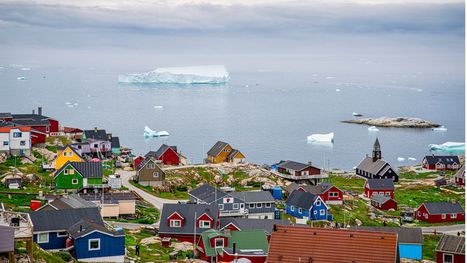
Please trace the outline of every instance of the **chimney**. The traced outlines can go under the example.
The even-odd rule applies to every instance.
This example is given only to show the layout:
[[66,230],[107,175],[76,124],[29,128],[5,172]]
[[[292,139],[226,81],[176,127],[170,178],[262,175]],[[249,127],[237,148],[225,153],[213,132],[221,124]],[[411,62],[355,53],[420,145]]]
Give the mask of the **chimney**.
[[234,241],[233,246],[233,253],[235,256],[236,252],[236,244]]
[[42,107],[38,107],[38,115],[42,115]]
[[312,161],[308,161],[308,163],[311,167],[312,164]]
[[82,232],[83,230],[83,226],[81,225],[80,224],[79,232]]
[[108,134],[107,135],[109,141],[112,140],[112,134],[110,133]]
[[98,128],[97,130],[97,127],[94,127],[94,132],[97,132]]

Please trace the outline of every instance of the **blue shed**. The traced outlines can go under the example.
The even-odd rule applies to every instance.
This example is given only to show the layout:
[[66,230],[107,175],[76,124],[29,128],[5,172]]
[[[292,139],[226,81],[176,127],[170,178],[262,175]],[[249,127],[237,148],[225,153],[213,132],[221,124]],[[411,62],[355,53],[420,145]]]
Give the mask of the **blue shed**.
[[283,199],[282,198],[282,188],[278,186],[275,186],[272,190],[272,194],[274,198],[274,199],[279,200]]
[[421,228],[392,227],[368,227],[365,226],[361,227],[355,227],[355,229],[365,230],[369,231],[388,232],[394,232],[398,234],[398,242],[400,258],[413,259],[418,260],[422,260],[423,256],[423,242],[424,244],[423,234]]
[[74,256],[78,261],[89,262],[124,262],[125,252],[125,235],[123,231],[109,230],[105,226],[86,220],[81,220],[69,229],[70,236],[73,240],[74,248]]

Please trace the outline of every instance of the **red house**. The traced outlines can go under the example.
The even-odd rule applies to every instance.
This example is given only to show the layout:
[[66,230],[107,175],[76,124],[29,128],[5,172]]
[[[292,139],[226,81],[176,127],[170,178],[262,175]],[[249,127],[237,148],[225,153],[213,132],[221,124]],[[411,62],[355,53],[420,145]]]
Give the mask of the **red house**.
[[422,166],[426,169],[433,170],[455,170],[459,169],[460,165],[460,161],[458,156],[451,156],[453,155],[443,156],[428,155],[423,158],[422,162]]
[[289,194],[295,190],[298,190],[313,193],[311,194],[319,195],[324,202],[328,204],[332,204],[336,205],[343,204],[343,196],[344,194],[342,190],[331,184],[327,182],[324,182],[318,185],[308,185],[304,184],[300,185],[295,183],[291,183],[290,185],[286,187],[286,192]]
[[465,263],[465,237],[457,236],[443,235],[440,240],[435,250],[436,251],[437,263]]
[[371,199],[371,205],[376,208],[382,210],[389,210],[394,209],[392,210],[397,210],[397,203],[395,200],[388,196],[377,195],[373,195],[373,196]]
[[299,177],[302,176],[304,177],[310,175],[318,175],[322,172],[321,171],[320,169],[311,165],[311,163],[306,164],[293,161],[281,161],[277,166],[278,173],[279,172],[283,174],[287,174]]
[[465,221],[465,212],[462,206],[457,202],[454,201],[450,202],[439,202],[423,203],[415,212],[415,219],[431,223],[447,222],[458,221]]
[[375,195],[387,196],[393,198],[394,198],[394,188],[395,190],[394,184],[392,179],[367,179],[366,183],[365,184],[365,191],[364,193],[367,198],[371,198]]
[[201,204],[191,204],[193,203],[181,204],[164,204],[161,215],[159,231],[159,235],[162,239],[166,237],[176,239],[181,242],[197,242],[201,234],[202,233],[207,230],[216,228],[218,221],[218,212],[216,206]]
[[138,156],[134,158],[133,161],[133,168],[135,169],[146,159],[142,156]]
[[156,151],[151,151],[147,153],[144,157],[146,158],[150,156],[158,160],[160,160],[166,165],[179,165],[180,163],[180,155],[177,151],[177,147],[175,146],[169,146],[165,144],[162,144],[160,148]]
[[463,165],[456,173],[454,177],[455,179],[455,184],[458,186],[464,187],[465,185],[465,168]]

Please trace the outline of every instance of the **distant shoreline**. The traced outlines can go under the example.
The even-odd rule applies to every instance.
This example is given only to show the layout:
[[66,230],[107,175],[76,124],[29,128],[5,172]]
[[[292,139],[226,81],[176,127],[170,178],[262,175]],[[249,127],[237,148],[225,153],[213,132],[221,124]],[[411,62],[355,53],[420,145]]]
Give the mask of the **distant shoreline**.
[[406,128],[436,128],[442,126],[430,121],[424,120],[419,118],[405,117],[381,117],[379,118],[363,118],[351,120],[340,121],[344,123],[361,124],[379,127],[385,127]]

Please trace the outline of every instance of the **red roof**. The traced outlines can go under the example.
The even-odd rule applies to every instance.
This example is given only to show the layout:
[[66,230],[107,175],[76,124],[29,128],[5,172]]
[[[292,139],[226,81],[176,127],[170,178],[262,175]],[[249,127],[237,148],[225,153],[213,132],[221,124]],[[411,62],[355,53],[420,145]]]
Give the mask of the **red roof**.
[[31,127],[27,126],[13,126],[9,127],[0,127],[0,133],[5,133],[10,132],[11,129],[19,129],[20,131],[27,132],[31,130]]
[[369,263],[378,262],[383,263],[396,262],[397,256],[397,234],[385,232],[374,232],[358,230],[316,228],[297,226],[288,226],[276,225],[276,230],[272,233],[267,261],[269,263],[279,262],[282,263],[288,262],[293,263],[299,262],[328,263],[348,262]]

